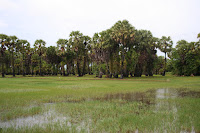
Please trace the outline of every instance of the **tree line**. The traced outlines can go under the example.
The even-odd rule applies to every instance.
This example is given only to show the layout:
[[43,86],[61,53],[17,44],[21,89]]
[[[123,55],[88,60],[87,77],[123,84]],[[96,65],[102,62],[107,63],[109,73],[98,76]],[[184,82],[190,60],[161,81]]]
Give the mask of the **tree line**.
[[[46,42],[40,39],[36,40],[33,47],[31,47],[29,41],[20,39],[15,36],[9,36],[4,34],[0,34],[0,52],[1,50],[0,59],[2,78],[5,74],[20,75],[55,75],[60,74],[64,76],[73,75],[77,74],[78,76],[82,76],[86,74],[94,74],[100,78],[104,75],[109,78],[117,78],[120,74],[120,78],[132,76],[139,77],[143,74],[147,76],[153,76],[153,74],[161,74],[165,76],[166,71],[171,71],[175,74],[180,75],[200,75],[200,40],[197,42],[189,42],[182,40],[178,42],[175,48],[172,48],[173,43],[170,37],[163,36],[160,38],[154,37],[150,31],[146,30],[138,30],[126,20],[115,22],[115,24],[109,29],[94,34],[92,38],[86,35],[84,35],[79,31],[72,31],[69,36],[69,39],[58,39],[57,46],[52,46],[46,47]],[[157,48],[164,52],[165,56],[157,56]],[[200,38],[200,34],[197,37]],[[167,60],[167,54],[169,58]]]

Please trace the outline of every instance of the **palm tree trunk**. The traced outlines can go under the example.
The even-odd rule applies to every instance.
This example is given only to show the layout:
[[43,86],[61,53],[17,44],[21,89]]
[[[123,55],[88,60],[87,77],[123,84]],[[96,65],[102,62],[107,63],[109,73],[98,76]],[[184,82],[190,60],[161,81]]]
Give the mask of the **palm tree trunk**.
[[3,58],[4,56],[3,51],[3,47],[1,48],[2,50],[1,49],[2,61],[2,77],[5,77],[4,72],[4,63]]
[[67,64],[64,64],[63,67],[63,76],[67,76],[65,74],[65,65]]
[[10,70],[11,72],[10,67],[10,61],[7,65],[6,63],[6,74],[10,74],[11,73]]
[[58,75],[58,69],[59,63],[57,63],[56,68],[56,75]]
[[65,76],[64,72],[65,74],[64,70],[64,66],[63,63],[61,68],[62,70],[62,75]]
[[51,67],[52,65],[51,70],[51,75],[54,75],[54,64],[52,62]]
[[137,63],[135,69],[134,77],[141,77],[142,73],[142,65],[139,63]]
[[2,61],[2,77],[5,77],[4,72],[4,63]]
[[91,67],[90,71],[92,75],[94,73],[92,72],[93,70],[93,63],[91,58]]
[[83,72],[82,70],[83,74],[81,75],[85,75],[85,71],[86,61],[86,57],[84,55],[84,59],[83,68]]
[[65,76],[65,72],[64,65],[64,56],[62,56],[63,63],[62,66],[62,75]]
[[78,76],[81,76],[79,65],[79,61],[77,61],[77,68]]
[[110,74],[108,61],[107,60],[106,65],[107,70],[106,74],[109,79],[110,75]]
[[163,76],[165,76],[166,70],[166,51],[165,54],[165,60],[164,67],[164,71],[162,75]]
[[124,49],[122,49],[122,58],[121,71],[121,77],[119,78],[123,79],[123,72],[124,60]]
[[97,77],[102,78],[103,73],[102,72],[102,67],[101,66],[102,62],[99,63],[101,64],[97,66],[100,66],[99,71],[99,76]]
[[80,67],[78,56],[78,53],[76,53],[77,58],[76,56],[77,60],[77,68],[78,76],[81,76]]
[[90,69],[89,63],[89,59],[87,59],[88,71],[89,76],[91,74]]
[[20,75],[20,67],[18,65],[17,69],[18,69],[17,75]]
[[110,76],[108,77],[112,78],[113,72],[113,55],[111,55],[110,60]]
[[22,70],[23,76],[25,76],[24,69],[24,54],[23,52],[23,56],[22,65]]
[[[33,77],[33,67],[32,60],[30,59],[31,61],[31,74]],[[32,54],[31,57],[29,57],[32,58]]]
[[14,59],[13,50],[12,52],[12,67],[13,77],[15,77],[15,72],[14,63]]
[[66,68],[66,74],[67,72],[66,76],[68,76],[69,69],[68,66],[69,68],[69,63],[67,61]]
[[42,60],[41,62],[41,55],[40,57],[40,69],[39,67],[40,71],[40,76],[42,76],[41,69]]
[[[27,62],[26,62],[26,59],[25,59],[25,63],[24,64],[25,64],[25,66],[27,65],[27,67],[26,67],[25,75],[30,75],[31,72],[30,72],[30,62],[29,62],[29,59],[30,57],[27,57]],[[27,63],[27,64],[26,63]]]

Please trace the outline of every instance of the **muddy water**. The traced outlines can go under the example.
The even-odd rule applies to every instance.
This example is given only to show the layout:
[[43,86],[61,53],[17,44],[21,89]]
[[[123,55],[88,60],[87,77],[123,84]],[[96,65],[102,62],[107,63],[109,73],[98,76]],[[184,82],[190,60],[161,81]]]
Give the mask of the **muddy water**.
[[154,101],[155,97],[155,90],[150,90],[152,91],[143,92],[127,93],[122,93],[112,94],[108,94],[103,97],[98,98],[94,98],[94,100],[107,101],[119,100],[123,100],[128,102],[132,102],[137,101],[135,102],[140,102],[148,104],[152,104],[156,101]]
[[190,91],[186,91],[186,89],[177,89],[164,88],[160,89],[154,90],[149,90],[145,92],[141,92],[127,93],[108,94],[103,97],[95,98],[93,99],[96,100],[105,101],[120,100],[124,100],[129,102],[133,102],[133,101],[145,103],[150,104],[155,104],[155,101],[159,99],[163,99],[164,100],[177,98],[186,97],[200,98],[200,92]]

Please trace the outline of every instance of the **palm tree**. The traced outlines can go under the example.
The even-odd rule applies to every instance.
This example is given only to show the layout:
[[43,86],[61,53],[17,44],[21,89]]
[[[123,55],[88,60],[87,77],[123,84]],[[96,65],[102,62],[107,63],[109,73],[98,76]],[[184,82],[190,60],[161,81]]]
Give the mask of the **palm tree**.
[[101,67],[98,66],[101,66],[101,64],[103,60],[103,55],[102,44],[102,40],[100,38],[100,34],[99,33],[95,33],[92,39],[93,46],[94,48],[93,49],[95,54],[94,58],[96,62],[98,67],[100,68],[98,68],[97,69],[96,76],[99,76],[97,77],[102,78],[102,76]]
[[152,37],[152,35],[150,31],[144,30],[137,30],[135,35],[134,48],[135,52],[136,50],[137,55],[137,59],[136,63],[134,76],[137,77],[141,77],[145,63],[147,64],[148,54],[149,53],[150,53],[149,47],[150,41],[150,40]]
[[7,38],[8,36],[4,34],[0,34],[0,40],[1,48],[0,46],[1,50],[0,48],[1,54],[1,58],[2,72],[2,77],[5,77],[4,72],[4,54],[6,49],[6,45],[5,44],[7,40]]
[[[32,77],[34,74],[34,70],[37,65],[38,67],[39,62],[38,64],[38,60],[40,60],[39,57],[38,53],[37,55],[35,49],[34,48],[30,48],[29,53],[28,51],[29,60],[30,58],[29,62],[30,60],[31,69],[31,73]],[[37,73],[36,72],[36,74],[37,74]]]
[[103,56],[102,60],[105,64],[106,62],[106,70],[107,68],[106,73],[106,77],[110,77],[111,79],[112,75],[110,72],[109,63],[109,62],[112,55],[113,47],[114,47],[114,43],[112,43],[111,37],[110,35],[111,31],[109,28],[108,30],[100,32],[99,35],[100,35],[100,39],[102,54],[103,55],[102,58]]
[[[90,48],[91,43],[90,45],[91,39],[89,36],[83,36],[83,42],[84,46],[83,51],[83,58],[84,58],[83,62],[84,60],[83,65],[83,72],[82,70],[83,74],[84,76],[85,74],[86,61],[88,57],[88,52]],[[89,67],[89,66],[88,65],[88,67]]]
[[64,59],[65,61],[64,57],[65,59],[66,48],[68,44],[68,40],[66,39],[59,39],[57,42],[57,46],[59,50],[59,56],[60,54],[62,58],[61,67],[63,76],[65,76],[65,72],[64,67],[65,62]]
[[10,54],[11,52],[11,59],[12,69],[13,77],[15,77],[15,69],[14,64],[15,60],[14,57],[14,53],[16,50],[16,49],[18,42],[18,38],[15,36],[10,36],[8,37],[7,46],[8,47]]
[[22,54],[22,73],[24,77],[25,75],[24,69],[25,61],[25,53],[28,52],[26,51],[30,49],[30,43],[26,40],[19,40],[18,42],[21,48],[20,47],[20,51]]
[[44,49],[46,42],[40,39],[41,40],[36,40],[34,44],[35,49],[37,52],[40,58],[40,62],[39,71],[41,77],[43,75],[41,71],[42,63],[42,57],[41,57],[44,52]]
[[178,40],[176,47],[175,46],[176,50],[176,51],[178,55],[179,59],[178,60],[180,64],[178,65],[179,69],[179,74],[177,75],[184,75],[184,71],[186,64],[186,57],[188,52],[190,48],[189,47],[189,43],[185,40],[180,40],[179,42]]
[[67,65],[67,77],[70,73],[71,74],[75,75],[74,69],[74,65],[75,53],[72,49],[72,46],[69,42],[68,45],[66,47],[66,55],[65,53],[66,57],[65,55],[67,62],[66,61]]
[[166,54],[170,52],[172,49],[173,42],[170,37],[171,36],[165,37],[167,36],[162,36],[162,37],[159,42],[160,47],[159,45],[160,48],[159,49],[163,52],[165,53],[165,58],[164,71],[162,75],[165,76],[166,68],[166,61],[167,63],[166,58]]
[[128,44],[129,44],[134,40],[135,28],[126,20],[122,20],[124,21],[119,21],[115,24],[114,25],[111,29],[112,33],[111,31],[111,36],[119,46],[121,49],[121,77],[119,78],[123,78],[123,73],[125,56],[126,52],[125,50],[127,49]]
[[55,73],[55,65],[57,61],[57,57],[56,48],[55,46],[51,46],[47,48],[47,50],[46,54],[47,56],[46,55],[47,60],[48,63],[51,64],[52,68],[52,75],[56,74]]
[[145,71],[145,75],[148,76],[153,76],[153,73],[154,61],[156,58],[157,38],[153,37],[152,33],[150,31],[146,30],[137,30],[135,33],[135,37],[134,44],[132,46],[136,54],[136,57],[135,62],[136,60],[135,67],[135,71],[134,76],[137,77],[141,77],[141,76],[144,70]]
[[84,48],[83,39],[83,34],[78,31],[72,31],[70,34],[69,44],[71,45],[73,50],[76,54],[76,58],[77,66],[76,64],[78,75],[78,76],[82,76],[80,68],[81,57],[83,48]]

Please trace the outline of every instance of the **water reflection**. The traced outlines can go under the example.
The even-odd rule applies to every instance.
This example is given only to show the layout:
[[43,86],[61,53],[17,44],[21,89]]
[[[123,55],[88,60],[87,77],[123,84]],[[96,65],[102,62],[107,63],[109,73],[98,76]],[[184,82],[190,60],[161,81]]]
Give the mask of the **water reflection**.
[[37,115],[25,117],[19,118],[12,120],[4,122],[0,122],[0,126],[3,128],[7,128],[12,127],[16,128],[27,127],[32,127],[36,125],[38,125],[42,127],[46,124],[50,123],[54,123],[58,122],[62,123],[66,121],[67,119],[68,118],[57,114],[55,111],[55,110],[52,109],[40,115]]
[[152,91],[143,92],[127,93],[123,93],[111,94],[113,93],[109,94],[106,94],[104,97],[94,98],[94,100],[106,101],[121,100],[129,102],[134,102],[132,101],[140,102],[148,104],[153,104],[154,102],[152,98],[153,97],[155,96],[155,91],[151,90]]
[[87,130],[85,131],[89,132],[89,126],[92,120],[89,118],[87,121],[85,120],[78,122],[73,122],[73,120],[69,117],[57,112],[53,106],[57,103],[45,103],[44,106],[49,109],[48,111],[43,113],[43,114],[31,116],[18,118],[16,119],[3,122],[4,121],[0,121],[0,128],[4,129],[9,128],[19,129],[20,128],[27,127],[29,128],[37,126],[41,128],[45,128],[46,127],[50,124],[58,124],[58,127],[64,128],[68,128],[70,130],[75,127],[76,131],[81,132],[81,130]]
[[178,97],[178,95],[176,91],[172,89],[166,88],[162,89],[157,89],[156,94],[156,98],[159,99],[165,99],[174,98]]
[[161,99],[165,100],[170,99],[168,100],[172,99],[184,97],[200,98],[200,92],[192,91],[188,91],[185,89],[176,89],[164,88],[160,88],[162,89],[153,90],[149,90],[145,92],[138,92],[130,93],[132,92],[126,93],[118,93],[112,94],[114,93],[106,94],[105,96],[101,97],[96,97],[92,99],[95,100],[105,101],[120,100],[124,100],[129,102],[133,102],[133,101],[146,103],[147,101],[153,104],[155,100]]
[[161,110],[166,111],[167,109],[167,111],[175,113],[177,112],[177,107],[175,101],[173,99],[177,97],[178,97],[177,91],[174,91],[176,90],[165,88],[167,89],[157,89],[156,93],[156,97],[155,101],[156,99],[155,109],[156,113],[158,111],[163,111]]

